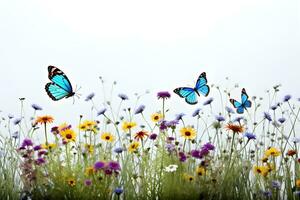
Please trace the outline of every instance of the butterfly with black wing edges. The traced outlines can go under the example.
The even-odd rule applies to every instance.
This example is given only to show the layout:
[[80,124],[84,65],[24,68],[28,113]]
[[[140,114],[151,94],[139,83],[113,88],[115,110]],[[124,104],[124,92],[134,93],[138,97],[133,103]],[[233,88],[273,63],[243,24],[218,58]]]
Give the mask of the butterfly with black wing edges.
[[48,78],[52,81],[45,85],[45,89],[48,95],[52,100],[57,101],[64,98],[68,98],[73,96],[76,94],[75,93],[69,80],[67,77],[61,70],[54,66],[48,66]]
[[196,93],[199,97],[201,92],[204,96],[208,96],[210,89],[207,83],[206,73],[204,72],[202,73],[201,73],[197,80],[196,84],[194,88],[186,87],[181,87],[174,89],[174,93],[178,94],[181,98],[185,98],[185,100],[188,104],[193,105],[198,103]]
[[247,94],[245,89],[243,88],[241,92],[241,103],[234,99],[230,99],[230,101],[237,110],[238,115],[239,114],[243,114],[245,112],[243,111],[248,109],[246,108],[250,108],[252,104],[253,103],[249,100],[247,99],[249,98]]

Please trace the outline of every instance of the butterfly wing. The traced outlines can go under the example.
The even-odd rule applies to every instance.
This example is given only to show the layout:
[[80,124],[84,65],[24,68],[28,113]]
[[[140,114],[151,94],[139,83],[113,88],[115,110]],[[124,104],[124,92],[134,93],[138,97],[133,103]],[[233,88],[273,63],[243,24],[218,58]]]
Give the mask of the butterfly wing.
[[230,101],[237,110],[237,113],[241,114],[244,113],[244,109],[243,105],[239,102],[233,99],[230,99]]
[[193,88],[185,87],[179,87],[181,88],[176,88],[174,91],[174,93],[178,94],[180,97],[185,98],[185,100],[187,103],[192,105],[197,104],[197,99],[195,90]]
[[53,82],[46,84],[45,88],[48,95],[51,99],[56,101],[61,99],[65,97],[67,98],[72,96],[76,93],[73,92],[72,86],[69,80],[65,74],[59,69],[58,68],[53,66],[49,66],[48,69],[49,74],[48,75],[49,79]]
[[249,99],[248,101],[248,96],[245,89],[243,87],[241,95],[242,105],[246,108],[250,108],[252,104],[252,103]]
[[57,85],[53,83],[47,83],[45,87],[46,91],[48,95],[52,100],[57,101],[67,96],[68,96],[69,93],[67,92],[63,89]]
[[208,85],[207,86],[207,81],[206,74],[204,71],[198,78],[197,82],[196,83],[195,90],[196,90],[205,96],[209,96],[208,95],[210,91],[210,89]]

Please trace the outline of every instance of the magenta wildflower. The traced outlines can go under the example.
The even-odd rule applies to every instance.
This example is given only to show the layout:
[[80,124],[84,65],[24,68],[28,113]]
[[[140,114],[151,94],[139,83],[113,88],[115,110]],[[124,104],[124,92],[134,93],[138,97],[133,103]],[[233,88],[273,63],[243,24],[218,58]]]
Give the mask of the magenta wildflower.
[[94,169],[96,170],[103,169],[106,165],[106,163],[102,161],[97,161],[94,165]]
[[121,170],[120,164],[118,162],[114,161],[110,161],[109,163],[108,161],[107,167],[112,170],[114,171],[118,171]]
[[23,141],[21,146],[24,147],[34,146],[33,145],[33,143],[31,139],[27,138],[26,137]]
[[179,159],[181,162],[185,162],[187,158],[187,156],[183,153],[185,152],[179,152]]
[[93,182],[89,179],[86,179],[84,182],[85,187],[86,186],[90,186],[92,183]]
[[157,138],[157,134],[153,133],[148,137],[152,140],[155,140]]
[[171,97],[171,94],[167,91],[161,91],[157,93],[157,95],[158,99],[162,98],[163,99],[167,99]]
[[44,158],[40,157],[36,159],[35,162],[37,165],[41,165],[45,163],[46,162]]

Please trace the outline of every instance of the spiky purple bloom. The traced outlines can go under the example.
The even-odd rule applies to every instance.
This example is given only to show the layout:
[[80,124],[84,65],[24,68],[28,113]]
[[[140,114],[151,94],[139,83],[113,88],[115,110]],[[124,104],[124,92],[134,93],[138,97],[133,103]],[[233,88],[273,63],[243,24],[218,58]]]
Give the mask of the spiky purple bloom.
[[90,186],[92,183],[93,182],[89,179],[86,179],[84,182],[85,187],[86,186]]
[[44,158],[40,157],[36,159],[35,162],[37,165],[41,165],[45,163],[46,161]]
[[118,97],[122,99],[120,100],[124,100],[122,101],[127,100],[129,99],[127,95],[125,94],[120,93],[119,95],[118,93]]
[[183,116],[185,116],[185,114],[184,113],[180,113],[175,116],[175,120],[180,121],[178,120],[182,120]]
[[218,115],[215,117],[218,122],[226,121],[225,120],[225,118],[223,116],[219,115]]
[[200,156],[201,158],[209,154],[209,149],[205,147],[202,147],[200,151]]
[[198,150],[192,150],[190,153],[192,157],[200,159],[201,158],[202,158],[200,154],[200,151]]
[[89,101],[93,99],[95,95],[95,93],[91,92],[93,93],[91,93],[86,97],[85,101]]
[[265,112],[264,113],[264,119],[267,119],[268,121],[272,121],[271,115],[269,113]]
[[163,99],[167,99],[171,97],[171,94],[167,91],[161,91],[157,93],[157,95],[158,99],[162,98]]
[[153,133],[148,137],[152,140],[155,140],[157,138],[157,134]]
[[145,109],[145,105],[141,105],[135,110],[134,114],[141,114]]
[[123,193],[123,189],[119,187],[117,187],[114,191],[115,194],[119,196],[120,195]]
[[17,125],[21,122],[22,118],[16,118],[13,122],[14,125]]
[[214,150],[215,148],[216,147],[212,144],[208,142],[209,143],[204,144],[202,148],[205,148],[209,150]]
[[279,118],[278,120],[281,124],[285,122],[287,120],[283,117]]
[[114,149],[114,152],[120,154],[118,153],[122,153],[124,149],[122,147],[118,147]]
[[199,115],[201,110],[202,109],[198,108],[192,113],[192,117],[195,117]]
[[97,112],[97,116],[104,115],[107,109],[105,108],[102,109]]
[[247,140],[251,140],[251,139],[255,140],[256,139],[256,135],[252,134],[254,133],[247,132],[243,135],[249,139]]
[[42,106],[41,108],[40,106],[36,104],[33,104],[31,105],[34,110],[39,111],[37,110],[42,110]]
[[203,103],[204,107],[206,105],[210,105],[213,101],[214,99],[211,97]]
[[24,147],[34,146],[33,145],[33,143],[31,139],[27,138],[26,137],[23,141],[21,146]]
[[102,161],[97,161],[94,165],[94,169],[96,170],[103,169],[106,165],[106,163]]
[[289,95],[285,95],[283,99],[283,102],[288,102],[292,97],[292,96],[288,94]]
[[235,113],[233,109],[227,106],[226,105],[225,110],[230,114],[234,114]]
[[120,164],[118,162],[114,161],[110,161],[110,163],[109,161],[107,167],[112,170],[115,171],[120,171],[121,169]]
[[183,153],[185,152],[179,152],[179,159],[181,162],[185,162],[187,160],[187,156]]
[[41,145],[37,145],[33,147],[34,152],[35,151],[38,151],[42,149]]

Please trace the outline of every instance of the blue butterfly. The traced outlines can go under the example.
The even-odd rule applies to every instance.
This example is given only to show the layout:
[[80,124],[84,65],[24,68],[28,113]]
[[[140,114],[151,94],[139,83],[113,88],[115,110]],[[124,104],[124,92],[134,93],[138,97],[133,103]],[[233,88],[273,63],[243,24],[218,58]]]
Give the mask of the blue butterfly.
[[208,96],[210,89],[207,83],[206,73],[204,71],[198,78],[196,85],[194,88],[186,87],[181,87],[174,89],[174,93],[178,94],[180,97],[185,98],[185,100],[187,103],[193,105],[198,103],[196,93],[199,97],[200,95],[199,93],[203,94],[204,96]]
[[245,89],[243,87],[241,94],[241,103],[233,99],[230,99],[230,101],[237,110],[237,113],[241,114],[245,112],[243,111],[248,109],[246,108],[250,108],[252,104],[250,100],[248,100],[248,96]]
[[52,82],[47,83],[45,86],[46,91],[48,95],[52,100],[57,101],[63,98],[67,98],[71,97],[75,95],[75,93],[72,88],[72,86],[69,80],[65,74],[62,71],[56,67],[52,66],[48,66],[48,76],[49,78]]

